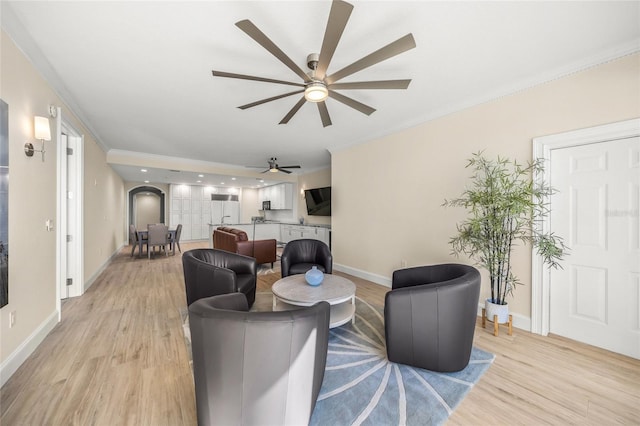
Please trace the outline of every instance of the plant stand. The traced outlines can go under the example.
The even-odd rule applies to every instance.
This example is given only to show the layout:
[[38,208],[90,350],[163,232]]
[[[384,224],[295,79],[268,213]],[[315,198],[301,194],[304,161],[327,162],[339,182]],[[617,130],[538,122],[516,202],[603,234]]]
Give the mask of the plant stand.
[[[499,332],[499,326],[501,323],[498,322],[498,315],[494,315],[492,320],[487,317],[485,308],[482,308],[482,326],[484,329],[486,325],[486,321],[492,322],[494,326],[494,336],[498,336]],[[508,326],[508,335],[511,336],[512,334],[512,316],[513,315],[509,314],[508,321],[501,324],[504,324]]]

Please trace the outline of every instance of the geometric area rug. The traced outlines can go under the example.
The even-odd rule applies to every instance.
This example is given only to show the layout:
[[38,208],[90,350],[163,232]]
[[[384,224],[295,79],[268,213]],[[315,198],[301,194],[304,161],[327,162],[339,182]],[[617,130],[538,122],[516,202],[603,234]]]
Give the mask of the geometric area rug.
[[444,423],[453,411],[493,362],[495,355],[473,347],[470,364],[462,371],[451,373],[439,373],[390,362],[386,358],[384,331],[384,318],[381,309],[357,298],[355,324],[350,323],[330,330],[327,364],[323,384],[309,425],[439,425]]
[[[384,318],[381,308],[372,306],[360,298],[356,298],[356,315],[355,324],[349,323],[330,330],[327,363],[322,387],[310,422],[311,426],[374,425],[442,425],[495,359],[495,355],[473,347],[469,365],[461,371],[452,373],[438,373],[387,361],[384,334]],[[270,311],[272,294],[257,293],[252,311]],[[186,308],[181,308],[186,345],[191,353],[190,333]]]

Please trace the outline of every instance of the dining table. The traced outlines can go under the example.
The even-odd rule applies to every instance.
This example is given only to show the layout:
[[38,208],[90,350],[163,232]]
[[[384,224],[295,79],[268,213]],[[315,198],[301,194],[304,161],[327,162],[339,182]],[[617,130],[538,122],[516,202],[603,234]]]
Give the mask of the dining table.
[[[142,249],[144,245],[148,239],[148,229],[137,230],[139,236],[138,240],[139,248],[138,257],[141,257]],[[172,250],[172,254],[175,255],[175,247],[176,229],[168,229],[168,242],[170,245]]]

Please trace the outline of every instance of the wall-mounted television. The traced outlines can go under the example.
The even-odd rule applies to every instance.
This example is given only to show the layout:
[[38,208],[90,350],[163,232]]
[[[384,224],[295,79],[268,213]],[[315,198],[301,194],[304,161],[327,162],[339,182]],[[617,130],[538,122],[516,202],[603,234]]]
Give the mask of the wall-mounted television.
[[331,216],[331,187],[325,187],[321,188],[309,189],[305,190],[305,197],[308,215],[313,216]]

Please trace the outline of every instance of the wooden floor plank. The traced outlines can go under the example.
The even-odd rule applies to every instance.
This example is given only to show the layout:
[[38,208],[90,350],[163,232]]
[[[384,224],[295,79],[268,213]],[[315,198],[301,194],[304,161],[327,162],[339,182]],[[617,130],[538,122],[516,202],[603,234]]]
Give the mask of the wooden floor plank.
[[[196,425],[193,379],[182,328],[181,312],[186,306],[180,252],[173,256],[157,256],[150,260],[129,257],[130,249],[126,246],[82,297],[70,299],[63,303],[62,320],[0,391],[0,425],[44,424],[105,425]],[[494,363],[458,407],[448,421],[450,425],[553,424],[611,424],[640,425],[640,361],[556,336],[543,337],[515,329],[512,337],[502,333],[495,338],[490,327],[483,329],[478,321],[474,341],[475,345],[496,355]],[[387,288],[359,278],[336,272],[353,280],[356,284],[358,297],[376,306],[383,306]],[[280,274],[259,275],[257,291],[267,293]],[[183,250],[206,247],[206,243],[182,243]]]

